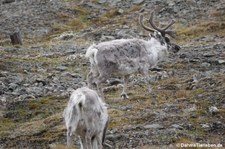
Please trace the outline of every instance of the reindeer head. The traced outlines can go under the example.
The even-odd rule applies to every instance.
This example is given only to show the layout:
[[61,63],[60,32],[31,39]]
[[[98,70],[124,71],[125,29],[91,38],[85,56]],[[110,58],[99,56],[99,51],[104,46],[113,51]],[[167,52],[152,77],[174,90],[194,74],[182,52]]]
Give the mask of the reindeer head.
[[167,45],[168,50],[170,50],[175,53],[179,51],[180,49],[180,47],[179,46],[175,44],[170,42],[170,39],[165,35],[168,35],[173,38],[177,37],[176,36],[176,33],[174,31],[168,30],[167,29],[172,26],[175,22],[174,20],[171,20],[169,24],[163,28],[161,29],[155,25],[153,21],[154,12],[155,11],[151,12],[150,17],[148,21],[149,23],[152,27],[152,28],[149,27],[144,24],[143,21],[144,17],[143,14],[140,14],[139,19],[139,23],[144,29],[148,31],[153,32],[153,34],[151,34],[152,37],[156,39],[163,45]]

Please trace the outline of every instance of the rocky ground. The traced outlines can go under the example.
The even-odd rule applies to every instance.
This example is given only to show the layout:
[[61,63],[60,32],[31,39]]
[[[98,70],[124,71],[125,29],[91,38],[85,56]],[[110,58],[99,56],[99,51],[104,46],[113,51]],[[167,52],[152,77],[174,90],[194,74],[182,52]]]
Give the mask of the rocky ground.
[[[148,33],[139,27],[137,20],[139,11],[143,8],[156,11],[157,17],[161,22],[166,22],[170,19],[177,20],[174,28],[177,32],[177,39],[172,41],[179,44],[182,48],[178,54],[171,54],[168,60],[159,65],[160,72],[151,71],[150,73],[153,91],[150,95],[146,94],[146,85],[141,76],[132,76],[129,81],[129,100],[120,100],[121,85],[106,84],[106,101],[109,106],[110,123],[107,133],[106,142],[114,148],[122,149],[127,148],[173,148],[182,143],[220,144],[225,146],[224,136],[225,132],[225,36],[225,3],[221,0],[190,1],[180,0],[175,1],[157,0],[148,1],[144,0],[89,0],[80,1],[76,0],[0,0],[0,107],[0,148],[65,148],[65,129],[62,117],[62,112],[66,105],[71,91],[86,84],[86,76],[89,70],[89,62],[84,56],[85,50],[90,44],[114,39],[138,37],[139,38],[147,38]],[[23,45],[12,46],[8,37],[18,27],[22,33]],[[77,140],[74,145],[78,145]]]

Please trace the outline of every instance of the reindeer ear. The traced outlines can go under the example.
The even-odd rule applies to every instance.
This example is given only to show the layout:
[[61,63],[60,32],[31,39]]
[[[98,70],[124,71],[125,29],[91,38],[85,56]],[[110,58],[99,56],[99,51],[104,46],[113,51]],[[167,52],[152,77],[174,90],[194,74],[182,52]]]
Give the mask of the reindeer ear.
[[149,33],[149,37],[153,37],[152,33]]

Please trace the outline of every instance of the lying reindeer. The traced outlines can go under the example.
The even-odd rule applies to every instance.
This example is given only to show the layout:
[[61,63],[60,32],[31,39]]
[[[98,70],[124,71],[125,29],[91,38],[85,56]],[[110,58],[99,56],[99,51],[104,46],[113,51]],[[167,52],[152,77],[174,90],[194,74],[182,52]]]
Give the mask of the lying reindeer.
[[101,99],[97,94],[96,92],[86,87],[82,87],[74,91],[71,96],[63,115],[64,117],[65,123],[67,130],[67,146],[71,147],[72,145],[72,137],[73,133],[74,133],[80,136],[80,139],[81,149],[102,149],[102,145],[104,144],[105,136],[108,123],[108,118],[107,109],[105,105]]
[[[121,95],[124,99],[128,98],[126,91],[129,77],[131,74],[138,73],[142,74],[144,77],[148,77],[148,70],[151,68],[156,66],[157,64],[168,56],[168,51],[171,51],[175,53],[179,51],[180,47],[177,45],[170,42],[169,38],[164,35],[168,35],[175,38],[175,32],[168,30],[166,30],[176,22],[172,20],[167,26],[162,29],[158,28],[153,22],[153,12],[152,12],[149,19],[149,22],[152,28],[146,26],[143,22],[143,13],[139,17],[139,23],[144,29],[148,31],[153,32],[149,40],[137,39],[121,39],[104,42],[100,43],[97,45],[93,45],[88,48],[86,52],[86,57],[88,57],[90,61],[91,65],[91,69],[87,77],[88,79],[88,83],[89,87],[93,87],[93,84],[97,84],[98,93],[99,92],[103,99],[104,97],[102,88],[102,84],[108,79],[113,76],[122,76],[124,79],[124,83],[123,90]],[[151,93],[151,87],[148,82],[148,89]]]

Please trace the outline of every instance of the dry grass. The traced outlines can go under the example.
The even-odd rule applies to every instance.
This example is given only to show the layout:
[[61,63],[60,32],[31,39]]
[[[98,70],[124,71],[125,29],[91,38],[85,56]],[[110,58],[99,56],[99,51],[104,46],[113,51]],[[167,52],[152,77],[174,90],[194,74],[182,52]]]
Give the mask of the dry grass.
[[118,15],[119,14],[117,8],[111,8],[110,10],[106,12],[103,16],[107,17],[108,18],[112,18]]
[[225,33],[225,21],[203,21],[199,20],[199,22],[198,22],[193,25],[192,24],[188,26],[184,26],[179,24],[176,25],[177,37],[179,37],[178,40],[178,42],[186,42],[196,38],[203,37],[209,35],[216,35],[214,34],[220,35],[224,35]]
[[67,147],[66,145],[58,144],[53,144],[55,145],[51,145],[50,148],[51,149],[78,149],[80,148],[74,147]]
[[132,13],[137,12],[141,10],[142,8],[142,6],[140,5],[134,5],[129,9],[130,13]]
[[216,33],[214,32],[223,31],[224,33],[225,29],[225,22],[215,21],[208,21],[210,22],[206,21],[208,22],[201,22],[196,24],[196,25],[188,27],[177,29],[178,37],[179,35],[190,36],[196,36],[200,34],[200,35],[203,34]]
[[79,18],[75,18],[75,19],[69,21],[67,24],[69,26],[74,30],[79,30],[83,29],[87,27],[87,24]]
[[178,90],[177,92],[176,90],[175,97],[178,98],[187,98],[189,95],[190,94],[189,91],[185,90]]

